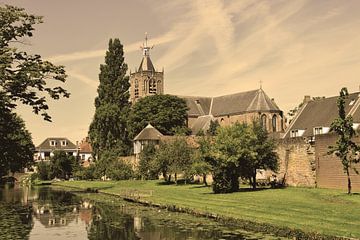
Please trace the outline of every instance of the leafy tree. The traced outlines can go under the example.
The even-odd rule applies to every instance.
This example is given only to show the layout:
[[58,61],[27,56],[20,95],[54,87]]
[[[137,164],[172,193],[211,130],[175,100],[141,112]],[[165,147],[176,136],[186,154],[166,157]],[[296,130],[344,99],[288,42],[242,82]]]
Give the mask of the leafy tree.
[[51,178],[58,177],[56,178],[66,179],[68,178],[72,175],[74,166],[75,165],[77,161],[75,157],[73,156],[68,155],[65,151],[61,150],[57,150],[53,152],[55,153],[54,154],[50,159]]
[[186,176],[189,171],[190,171],[192,155],[191,149],[184,138],[176,137],[175,139],[160,143],[159,147],[156,151],[155,156],[155,165],[158,173],[162,173],[165,180],[170,182],[171,178],[171,174],[174,174],[175,178],[175,182],[177,183],[177,174],[182,172]]
[[160,142],[159,147],[156,151],[155,154],[155,168],[158,173],[161,173],[165,181],[170,182],[171,180],[171,174],[168,175],[170,167],[170,166],[172,163],[172,150],[170,144],[166,142]]
[[338,112],[338,117],[332,123],[330,128],[330,132],[335,132],[338,136],[335,146],[329,146],[329,150],[328,154],[334,154],[339,157],[342,163],[344,172],[347,174],[348,186],[348,194],[351,194],[351,186],[350,169],[354,170],[355,173],[359,174],[355,166],[356,163],[359,163],[358,152],[360,148],[352,139],[356,134],[355,130],[353,128],[353,121],[351,116],[346,116],[345,107],[345,102],[348,95],[347,88],[342,88],[339,96],[337,100]]
[[13,109],[17,106],[16,102],[31,106],[35,114],[41,114],[46,121],[51,121],[51,118],[47,112],[48,108],[46,96],[56,100],[62,97],[69,97],[69,93],[60,86],[49,87],[57,82],[65,82],[66,74],[63,66],[57,66],[47,61],[42,60],[41,56],[36,54],[32,55],[26,52],[18,50],[17,46],[21,43],[24,38],[33,36],[34,25],[42,22],[42,18],[34,15],[28,14],[22,8],[6,5],[0,7],[0,87],[0,102],[2,106],[9,110]]
[[40,161],[37,165],[37,170],[38,176],[40,180],[50,180],[51,178],[51,167],[49,163],[48,162]]
[[103,151],[99,158],[97,160],[95,164],[96,171],[96,175],[101,177],[105,177],[106,179],[109,170],[111,167],[112,162],[114,162],[118,160],[118,155],[114,152],[110,150],[105,150],[107,151]]
[[209,128],[207,132],[207,133],[212,136],[215,136],[216,134],[217,129],[221,126],[220,125],[218,121],[218,120],[213,121],[212,119],[210,122],[210,124]]
[[187,112],[188,108],[186,104],[185,100],[175,96],[169,95],[152,95],[139,99],[139,101],[134,104],[129,115],[128,124],[131,138],[134,138],[149,122],[162,133],[166,135],[173,135],[177,132],[179,132],[179,128],[186,128]]
[[250,149],[251,153],[248,158],[244,158],[240,159],[240,170],[242,177],[248,177],[252,186],[255,190],[257,185],[256,180],[256,174],[258,169],[262,169],[276,171],[278,167],[278,157],[275,151],[276,147],[274,141],[268,138],[268,134],[266,130],[261,125],[260,121],[253,121],[252,125],[250,126],[251,134],[248,148]]
[[185,138],[181,137],[177,137],[173,140],[168,143],[171,154],[171,163],[169,167],[169,171],[173,173],[174,173],[176,185],[177,183],[177,174],[179,173],[183,173],[185,178],[185,184],[186,182],[186,178],[188,177],[192,161],[192,150],[188,144],[187,143]]
[[213,156],[214,160],[211,163],[213,170],[213,191],[216,193],[225,193],[237,191],[239,187],[240,167],[240,162],[251,157],[251,152],[248,147],[251,134],[247,125],[245,124],[235,123],[234,125],[223,127],[218,129],[217,134],[214,139],[213,152]]
[[207,187],[207,182],[206,180],[207,174],[211,172],[212,168],[210,162],[214,161],[211,155],[211,139],[208,137],[201,137],[197,142],[199,146],[193,153],[193,161],[191,167],[191,173],[195,175],[199,175],[203,177],[203,182]]
[[13,173],[21,170],[25,167],[29,167],[33,162],[33,155],[34,147],[30,133],[26,130],[25,125],[23,121],[20,117],[6,109],[0,108],[1,113],[0,117],[0,178],[5,175],[7,175],[9,171]]
[[95,106],[96,108],[94,117],[89,129],[89,134],[95,155],[101,157],[102,152],[111,150],[115,152],[119,155],[126,155],[130,152],[131,142],[128,137],[126,121],[129,111],[130,105],[129,100],[129,77],[126,76],[127,66],[124,62],[124,55],[123,46],[118,38],[113,39],[115,40],[109,39],[109,47],[105,57],[105,64],[101,64],[99,77],[100,83],[98,89],[98,95],[95,100]]
[[154,144],[148,144],[143,147],[143,148],[140,154],[139,167],[138,166],[139,175],[144,179],[149,180],[158,179],[158,175],[159,173],[157,169],[156,170],[155,157],[156,149]]

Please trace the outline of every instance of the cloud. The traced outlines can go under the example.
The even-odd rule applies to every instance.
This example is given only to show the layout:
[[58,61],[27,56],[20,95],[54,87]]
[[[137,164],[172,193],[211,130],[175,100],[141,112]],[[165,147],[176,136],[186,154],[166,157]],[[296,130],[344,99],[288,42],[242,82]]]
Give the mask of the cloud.
[[[46,59],[49,61],[57,63],[61,63],[74,61],[78,61],[87,59],[94,58],[104,57],[106,50],[107,49],[99,49],[101,50],[83,51],[76,52],[65,54],[61,54],[47,57]],[[157,43],[158,44],[165,44],[170,42],[174,40],[176,36],[171,33],[168,33],[156,38],[152,39],[152,41]],[[139,50],[139,47],[143,44],[141,43],[143,42],[140,41],[133,43],[124,46],[124,49],[126,53],[130,53]]]

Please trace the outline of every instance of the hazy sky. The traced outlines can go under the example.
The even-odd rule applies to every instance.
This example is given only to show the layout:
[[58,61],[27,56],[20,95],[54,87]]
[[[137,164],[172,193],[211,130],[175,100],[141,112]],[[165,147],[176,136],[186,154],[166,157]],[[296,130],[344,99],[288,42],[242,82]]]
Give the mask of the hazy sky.
[[90,0],[0,0],[3,3],[24,7],[28,12],[44,16],[44,23],[36,27],[35,36],[28,40],[32,52],[37,53],[57,64],[65,65],[69,77],[65,86],[71,93],[71,98],[50,103],[53,124],[42,121],[41,117],[32,114],[28,107],[21,107],[18,111],[25,120],[36,145],[49,136],[67,137],[74,142],[85,137],[94,112],[94,100],[98,83],[99,66],[103,61],[109,38],[119,38],[124,45],[126,56],[125,60],[132,71],[140,65],[141,53],[139,47],[142,43],[145,31],[149,33],[150,43],[156,45],[151,53],[152,61],[158,70],[165,69],[165,93],[188,95],[216,96],[259,88],[260,79],[266,93],[275,100],[281,109],[286,112],[300,103],[304,95],[319,96],[330,96],[337,95],[341,87],[346,86],[351,92],[358,91],[360,83],[360,0],[320,0],[316,1],[296,0],[275,1],[243,0],[239,1],[199,0],[164,1],[160,0],[133,0],[129,1],[111,0],[104,1]]

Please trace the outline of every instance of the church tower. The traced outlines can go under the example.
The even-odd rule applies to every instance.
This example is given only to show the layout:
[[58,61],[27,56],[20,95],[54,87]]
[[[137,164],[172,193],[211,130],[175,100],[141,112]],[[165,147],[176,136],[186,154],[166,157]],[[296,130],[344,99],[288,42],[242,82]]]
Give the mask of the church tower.
[[150,58],[150,51],[153,47],[149,47],[147,42],[148,38],[147,39],[147,32],[145,35],[145,41],[141,47],[143,53],[143,57],[139,67],[134,73],[130,73],[130,102],[134,103],[143,97],[151,95],[162,94],[164,93],[164,71],[160,72],[156,71]]

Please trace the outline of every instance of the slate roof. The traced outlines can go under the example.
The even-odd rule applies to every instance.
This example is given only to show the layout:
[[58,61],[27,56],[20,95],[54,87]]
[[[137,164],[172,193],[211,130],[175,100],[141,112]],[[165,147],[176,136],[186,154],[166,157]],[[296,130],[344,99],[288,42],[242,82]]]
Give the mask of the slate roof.
[[138,70],[139,72],[144,71],[151,71],[155,72],[155,69],[151,60],[149,56],[145,55],[144,57],[143,55],[143,58],[141,62]]
[[143,140],[160,140],[160,139],[163,135],[155,128],[149,123],[134,139],[134,141]]
[[206,116],[201,116],[196,119],[193,124],[191,128],[193,136],[194,135],[195,135],[201,130],[203,130],[205,133],[209,128],[211,120],[214,120],[214,117],[211,115],[204,115]]
[[[49,137],[51,138],[47,138],[38,146],[36,148],[37,151],[42,150],[42,151],[47,150],[53,151],[54,150],[75,150],[77,149],[76,145],[71,142],[68,138],[62,137]],[[51,139],[55,141],[55,146],[51,146],[50,143]],[[61,143],[62,140],[66,140],[67,143],[64,147]]]
[[[334,119],[338,117],[337,96],[334,97],[324,98],[316,100],[312,100],[304,104],[297,114],[284,134],[284,138],[290,137],[291,130],[306,130],[302,136],[303,137],[308,137],[313,136],[313,129],[316,127],[329,127]],[[346,114],[352,115],[354,123],[360,123],[360,111],[359,106],[360,102],[359,93],[351,93],[346,100],[345,104],[345,108]]]
[[264,91],[260,87],[260,89],[227,95],[216,97],[204,97],[182,96],[178,96],[186,100],[186,102],[189,108],[188,115],[196,117],[207,115],[212,115],[215,117],[222,116],[239,114],[249,112],[255,112],[259,111],[266,112],[281,112],[281,111],[274,101],[269,98]]

